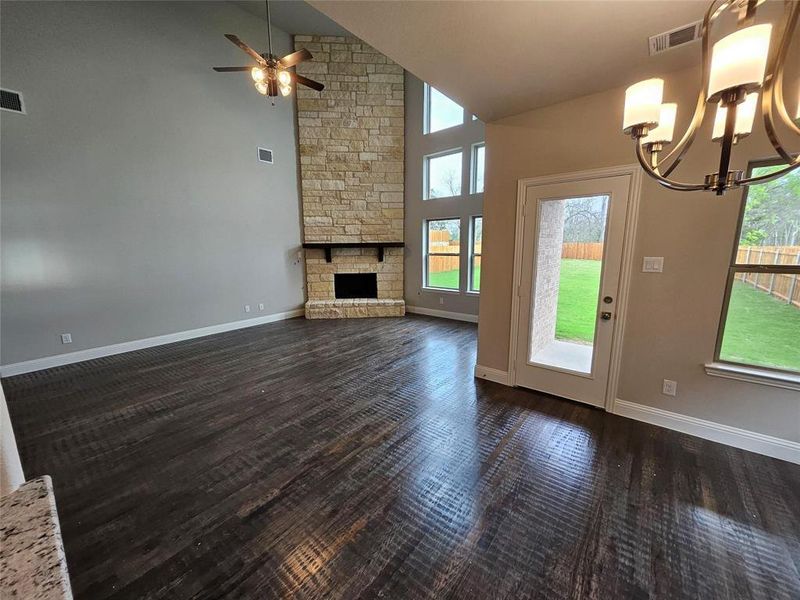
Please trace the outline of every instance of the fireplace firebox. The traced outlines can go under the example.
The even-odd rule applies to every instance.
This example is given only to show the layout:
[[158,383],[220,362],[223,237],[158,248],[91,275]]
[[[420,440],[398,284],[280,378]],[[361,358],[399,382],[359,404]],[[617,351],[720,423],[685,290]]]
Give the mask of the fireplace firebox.
[[354,299],[377,298],[377,273],[336,273],[334,276],[334,290],[336,299]]

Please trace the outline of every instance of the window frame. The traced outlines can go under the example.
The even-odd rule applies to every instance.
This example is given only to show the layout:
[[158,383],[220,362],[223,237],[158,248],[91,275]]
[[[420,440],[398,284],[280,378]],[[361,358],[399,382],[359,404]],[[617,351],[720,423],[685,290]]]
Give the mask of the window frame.
[[[739,373],[742,377],[733,377],[751,381],[755,378],[757,382],[775,386],[775,380],[788,379],[794,389],[795,381],[800,379],[800,371],[791,370],[724,359],[720,356],[733,286],[737,273],[780,274],[789,274],[800,275],[800,265],[793,265],[738,263],[737,259],[750,185],[745,186],[741,197],[736,231],[732,246],[721,313],[718,328],[713,363],[706,366],[706,373],[723,377],[732,376],[731,373]],[[755,168],[766,167],[787,164],[784,159],[777,157],[769,159],[755,160],[748,163],[747,177],[751,177]],[[763,373],[763,378],[758,376],[759,372]],[[727,375],[719,372],[727,372]]]
[[[461,260],[462,244],[461,217],[432,217],[423,220],[423,267],[422,271],[423,277],[422,287],[426,290],[432,290],[438,292],[454,293],[461,294]],[[447,288],[431,286],[429,282],[429,256],[454,256],[458,258],[459,266],[459,283],[457,288]],[[429,224],[435,221],[457,221],[459,229],[459,251],[456,253],[449,252],[445,253],[435,252],[430,252],[429,239]]]
[[447,96],[437,89],[438,92],[460,107],[462,111],[462,117],[460,122],[454,125],[434,131],[431,131],[431,118],[432,114],[431,109],[431,89],[436,89],[427,82],[423,81],[424,88],[423,95],[423,135],[428,135],[437,133],[442,131],[446,131],[464,125],[467,112],[462,106]]
[[[445,199],[458,198],[463,196],[463,191],[462,187],[464,174],[463,175],[464,147],[456,147],[445,150],[423,155],[423,184],[422,197],[423,201],[438,200]],[[455,154],[460,154],[461,170],[459,180],[459,193],[455,195],[430,197],[429,174],[430,176],[430,160]]]
[[485,172],[485,141],[473,143],[471,146],[470,169],[470,194],[483,194],[485,190],[485,179],[484,182],[484,189],[477,191],[477,174],[478,152],[479,148],[484,148],[484,174]]
[[482,257],[482,250],[478,253],[475,252],[475,237],[476,229],[475,224],[477,219],[484,219],[482,214],[477,215],[472,215],[469,217],[470,229],[470,236],[468,262],[467,284],[467,288],[466,292],[469,294],[480,295],[480,288],[476,289],[474,287],[474,267],[475,257]]

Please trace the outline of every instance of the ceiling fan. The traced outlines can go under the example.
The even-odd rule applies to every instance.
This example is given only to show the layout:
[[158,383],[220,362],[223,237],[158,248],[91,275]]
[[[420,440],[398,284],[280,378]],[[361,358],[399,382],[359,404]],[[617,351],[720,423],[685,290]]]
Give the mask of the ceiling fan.
[[243,42],[238,36],[225,33],[225,37],[255,60],[256,64],[252,66],[230,67],[212,67],[215,72],[245,72],[250,71],[256,90],[263,95],[272,98],[277,97],[279,93],[283,96],[288,96],[292,90],[292,83],[303,85],[317,91],[322,91],[325,85],[297,74],[287,69],[301,62],[312,58],[311,53],[305,49],[300,50],[281,58],[274,55],[272,49],[269,0],[266,0],[267,17],[268,53],[260,54]]

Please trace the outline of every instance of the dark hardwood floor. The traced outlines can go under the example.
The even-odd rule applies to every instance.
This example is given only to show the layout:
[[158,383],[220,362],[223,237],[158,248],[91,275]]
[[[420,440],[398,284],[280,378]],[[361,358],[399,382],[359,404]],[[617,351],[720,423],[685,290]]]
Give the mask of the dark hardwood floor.
[[27,476],[52,474],[75,598],[476,598],[665,598],[800,598],[800,467],[612,415],[575,403],[472,379],[477,332],[473,325],[422,318],[321,321],[291,320],[3,380]]

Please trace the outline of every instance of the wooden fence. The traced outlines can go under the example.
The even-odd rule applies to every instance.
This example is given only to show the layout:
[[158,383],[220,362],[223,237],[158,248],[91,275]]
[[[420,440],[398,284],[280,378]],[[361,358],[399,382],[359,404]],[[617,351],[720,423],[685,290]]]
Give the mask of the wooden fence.
[[[456,256],[429,256],[429,273],[436,273],[450,271],[459,269],[460,265],[459,259],[460,247],[459,240],[450,240],[450,233],[446,230],[434,230],[429,232],[428,236],[429,252],[446,253],[452,253]],[[481,242],[476,243],[475,252],[481,254]]]
[[[787,274],[737,273],[736,278],[789,304],[800,307],[800,276]],[[737,262],[743,264],[780,265],[800,265],[800,246],[756,246],[752,247],[740,247],[737,254]]]
[[586,260],[601,260],[603,251],[603,242],[591,243],[565,243],[562,244],[562,258]]
[[[800,276],[787,274],[737,273],[736,278],[789,304],[800,307]],[[737,262],[741,264],[800,265],[800,246],[755,246],[738,248]],[[449,231],[429,231],[429,251],[434,252],[450,252],[457,256],[430,256],[429,272],[436,273],[459,269],[459,242],[450,239]],[[585,260],[602,260],[603,242],[595,243],[563,243],[562,248],[562,258]],[[476,254],[481,252],[480,242],[476,246]]]

